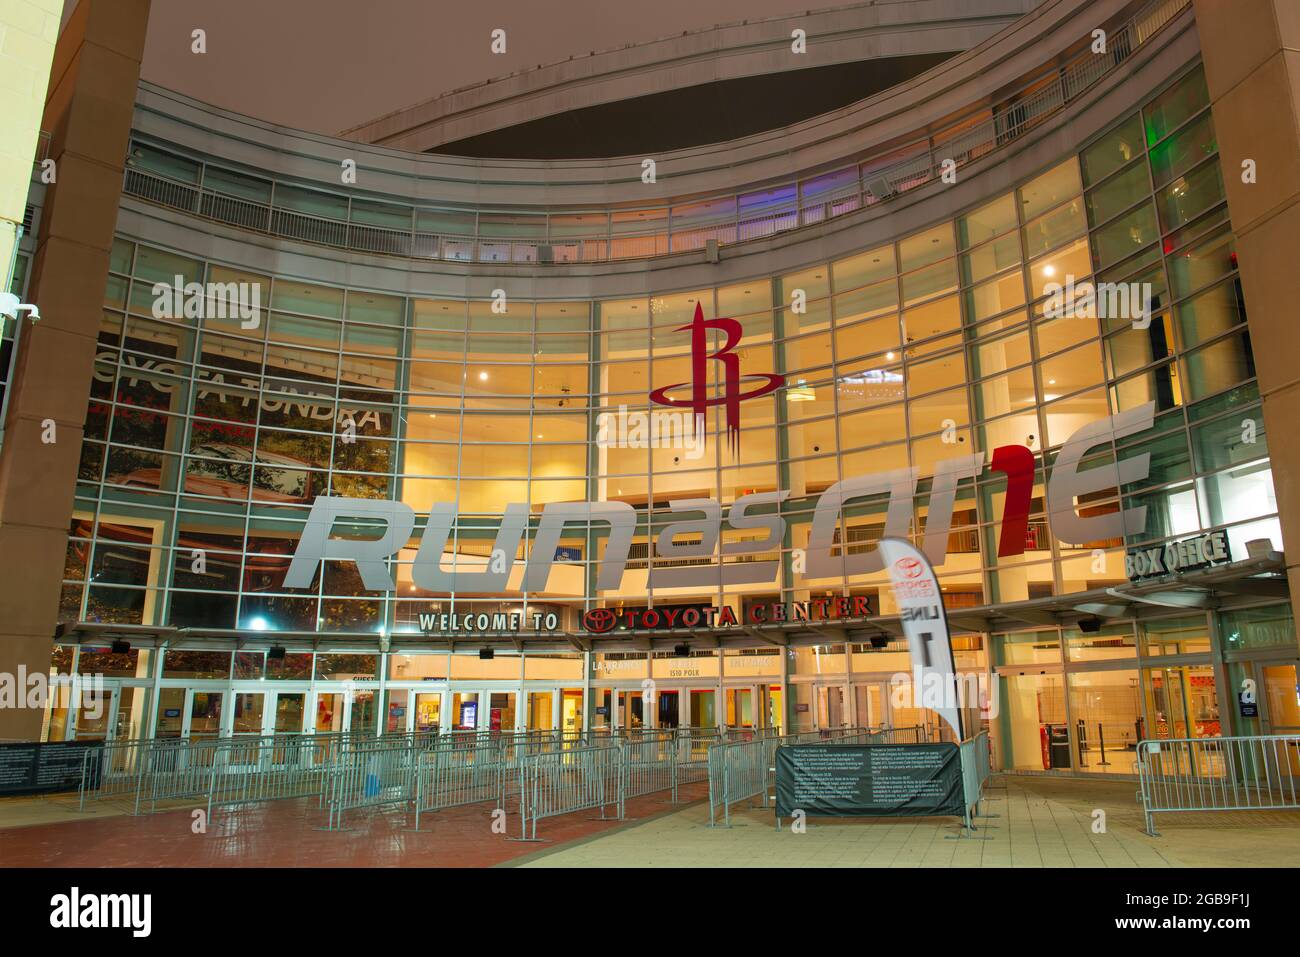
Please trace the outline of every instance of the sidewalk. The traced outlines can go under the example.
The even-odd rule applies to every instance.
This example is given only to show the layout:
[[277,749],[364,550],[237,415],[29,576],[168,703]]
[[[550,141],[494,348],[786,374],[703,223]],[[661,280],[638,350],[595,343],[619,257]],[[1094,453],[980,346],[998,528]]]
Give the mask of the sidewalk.
[[[709,828],[707,804],[695,805],[648,822],[536,854],[504,866],[557,867],[1169,867],[1197,866],[1222,867],[1296,866],[1300,859],[1300,812],[1159,816],[1156,823],[1163,836],[1155,839],[1142,833],[1143,819],[1133,783],[998,776],[993,779],[975,836],[967,836],[954,818],[811,819],[805,834],[792,834],[787,821],[780,833],[774,829],[772,810],[733,808],[731,828]],[[1105,833],[1093,833],[1095,810],[1105,811]]]

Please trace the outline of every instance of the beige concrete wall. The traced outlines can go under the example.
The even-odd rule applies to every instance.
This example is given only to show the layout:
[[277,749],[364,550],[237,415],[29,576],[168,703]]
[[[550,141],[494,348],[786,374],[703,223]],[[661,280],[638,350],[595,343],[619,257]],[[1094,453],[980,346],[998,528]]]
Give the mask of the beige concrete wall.
[[[57,44],[42,126],[52,134],[49,155],[56,161],[57,180],[49,187],[31,275],[30,297],[41,306],[42,320],[24,327],[6,422],[6,440],[0,452],[0,551],[7,569],[0,582],[0,672],[46,672],[49,667],[92,368],[150,0],[81,0]],[[0,709],[0,738],[34,739],[39,737],[42,715],[38,709]],[[55,441],[42,441],[52,426]]]
[[0,281],[7,282],[16,242],[17,228],[21,227],[33,162],[36,154],[47,85],[57,37],[63,0],[0,0],[0,129],[5,133],[0,139]]
[[[1285,547],[1293,608],[1300,618],[1300,462],[1300,443],[1292,442],[1294,423],[1300,420],[1300,335],[1296,334],[1294,310],[1300,299],[1300,271],[1294,265],[1300,247],[1300,4],[1294,0],[1195,0],[1194,6],[1231,217],[1237,240],[1239,266],[1259,383],[1283,538]],[[1257,182],[1243,183],[1243,161],[1255,161]]]

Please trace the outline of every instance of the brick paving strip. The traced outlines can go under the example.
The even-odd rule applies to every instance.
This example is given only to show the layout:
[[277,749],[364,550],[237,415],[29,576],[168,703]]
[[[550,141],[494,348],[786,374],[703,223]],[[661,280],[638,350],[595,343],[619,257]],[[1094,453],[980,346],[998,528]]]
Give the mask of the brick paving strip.
[[[601,820],[597,811],[580,812],[540,821],[537,832],[544,844],[509,840],[519,832],[519,816],[507,806],[505,834],[491,832],[493,806],[484,804],[453,808],[423,816],[421,832],[410,831],[407,813],[398,807],[349,812],[344,822],[349,830],[334,833],[320,829],[326,818],[315,800],[284,800],[213,815],[207,834],[192,834],[192,806],[138,817],[100,810],[80,816],[74,798],[0,800],[0,862],[11,867],[312,867],[333,866],[484,867],[504,864],[596,835],[633,826],[676,809],[659,794],[628,799],[625,821]],[[698,802],[708,794],[704,784],[683,787],[683,802]]]

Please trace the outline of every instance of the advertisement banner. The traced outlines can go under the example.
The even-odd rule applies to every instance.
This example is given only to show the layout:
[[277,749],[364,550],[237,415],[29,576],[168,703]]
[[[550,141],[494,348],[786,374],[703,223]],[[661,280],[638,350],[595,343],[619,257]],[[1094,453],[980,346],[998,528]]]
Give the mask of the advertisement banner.
[[890,578],[913,665],[912,706],[929,708],[939,714],[951,727],[958,742],[963,738],[954,661],[946,615],[939,586],[931,564],[922,552],[905,540],[885,537],[879,541],[878,546]]

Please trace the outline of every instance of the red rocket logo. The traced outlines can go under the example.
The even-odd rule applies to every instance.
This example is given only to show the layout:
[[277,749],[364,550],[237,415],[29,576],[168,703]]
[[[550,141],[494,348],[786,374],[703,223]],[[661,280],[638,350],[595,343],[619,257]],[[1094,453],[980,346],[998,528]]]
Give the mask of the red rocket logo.
[[[725,409],[728,443],[734,455],[738,455],[740,432],[740,402],[768,394],[785,385],[785,376],[773,373],[750,374],[743,378],[764,380],[761,384],[742,394],[739,356],[733,354],[743,335],[742,323],[732,318],[704,319],[701,303],[697,303],[693,321],[677,331],[691,331],[691,382],[662,387],[651,392],[650,400],[660,405],[694,410],[696,435],[704,435],[706,412],[710,406],[722,405]],[[723,395],[709,398],[707,387],[707,362],[711,358],[723,366]],[[709,354],[707,350],[706,331],[711,328],[723,331],[727,340],[717,352]],[[670,398],[668,392],[690,385],[690,398]]]

